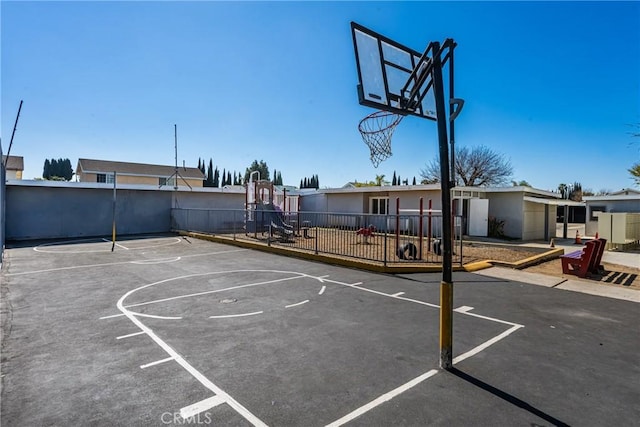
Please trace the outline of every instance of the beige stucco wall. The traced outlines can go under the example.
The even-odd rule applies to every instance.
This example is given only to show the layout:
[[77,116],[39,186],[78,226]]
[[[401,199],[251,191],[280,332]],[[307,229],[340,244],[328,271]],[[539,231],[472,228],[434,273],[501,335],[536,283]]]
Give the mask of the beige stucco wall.
[[523,207],[523,223],[522,240],[529,240],[544,239],[545,235],[545,205],[543,204],[525,201]]
[[21,180],[22,178],[22,171],[10,170],[6,170],[6,179],[9,180],[14,180],[16,179]]
[[[117,182],[121,184],[129,184],[152,185],[159,186],[159,177],[141,176],[135,176],[119,174],[117,177]],[[97,174],[93,173],[83,173],[79,175],[79,182],[97,182]],[[202,180],[194,179],[186,179],[186,182],[192,187],[202,187],[203,184]],[[178,185],[182,186],[186,185],[180,177],[178,180]]]

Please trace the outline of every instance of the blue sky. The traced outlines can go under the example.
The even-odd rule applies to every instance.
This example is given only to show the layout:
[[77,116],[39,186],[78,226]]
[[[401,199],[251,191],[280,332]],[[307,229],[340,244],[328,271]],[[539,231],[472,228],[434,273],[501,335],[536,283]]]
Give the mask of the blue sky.
[[25,157],[24,179],[40,177],[45,158],[69,158],[75,167],[78,157],[171,165],[174,161],[174,123],[178,129],[178,161],[196,167],[199,158],[212,159],[220,169],[243,172],[253,160],[261,160],[281,172],[285,184],[298,185],[301,179],[317,173],[321,187],[336,187],[353,180],[367,181],[382,173],[390,180],[394,171],[411,180],[438,153],[436,123],[413,117],[406,117],[393,135],[393,156],[374,169],[357,129],[359,120],[374,110],[357,104],[357,74],[349,21],[354,21],[421,52],[431,40],[456,39],[456,96],[466,99],[465,108],[456,121],[456,145],[470,147],[485,145],[511,160],[515,180],[525,180],[540,189],[556,189],[559,183],[581,182],[583,188],[617,190],[634,184],[626,170],[640,158],[640,139],[629,134],[640,121],[640,2],[102,2],[1,2],[1,117],[3,150],[7,149],[20,99],[25,100],[11,154]]

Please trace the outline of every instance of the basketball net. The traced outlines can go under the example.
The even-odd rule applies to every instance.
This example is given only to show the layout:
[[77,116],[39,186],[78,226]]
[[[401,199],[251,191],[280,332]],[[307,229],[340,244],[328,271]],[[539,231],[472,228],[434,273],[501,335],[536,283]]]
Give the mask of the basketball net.
[[398,114],[386,111],[376,111],[360,121],[358,128],[363,140],[370,149],[370,159],[376,169],[380,163],[388,158],[392,155],[391,146],[391,141],[394,130],[404,117]]

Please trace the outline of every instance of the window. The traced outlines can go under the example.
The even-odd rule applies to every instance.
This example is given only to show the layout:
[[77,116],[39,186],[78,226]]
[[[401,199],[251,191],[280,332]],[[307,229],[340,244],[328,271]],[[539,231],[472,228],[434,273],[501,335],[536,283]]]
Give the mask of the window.
[[176,177],[167,178],[163,177],[160,177],[159,180],[159,185],[162,186],[176,186]]
[[110,174],[97,174],[97,182],[100,183],[114,183],[114,174],[112,173],[108,173]]
[[370,214],[376,214],[385,215],[388,213],[389,199],[388,197],[371,197],[370,200]]
[[590,220],[593,221],[597,221],[597,217],[596,212],[606,212],[606,206],[591,206],[590,209]]

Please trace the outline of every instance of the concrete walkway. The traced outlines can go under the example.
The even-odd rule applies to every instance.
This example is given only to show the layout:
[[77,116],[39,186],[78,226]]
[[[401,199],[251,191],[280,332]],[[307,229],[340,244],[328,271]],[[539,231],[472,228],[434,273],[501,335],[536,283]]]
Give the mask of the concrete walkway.
[[[605,251],[603,255],[603,261],[608,263],[626,266],[634,268],[640,268],[640,251],[631,251],[627,252],[613,251]],[[574,243],[576,239],[561,239],[555,238],[555,248],[562,248],[565,250],[565,254],[581,249],[583,246]],[[548,248],[551,246],[547,243],[537,242],[528,242],[519,244],[519,246],[532,247],[543,247]],[[584,238],[583,242],[587,241],[589,238]]]
[[508,280],[522,282],[547,287],[577,292],[617,299],[640,303],[640,291],[634,289],[620,288],[593,283],[587,281],[568,279],[561,277],[547,275],[538,273],[534,273],[500,267],[493,267],[488,269],[477,271],[475,274]]

